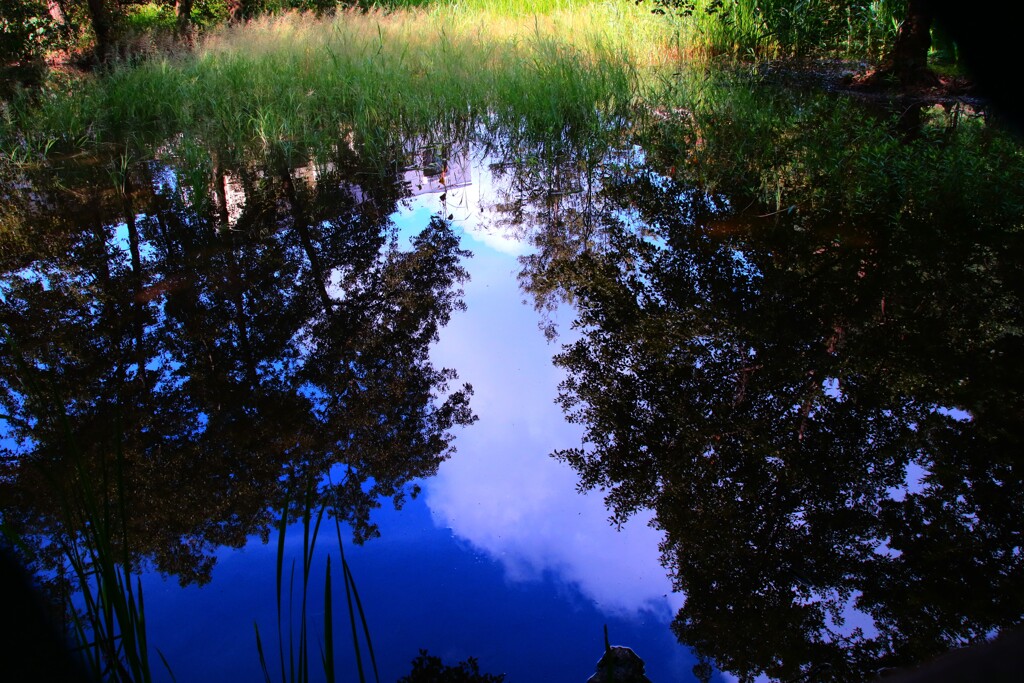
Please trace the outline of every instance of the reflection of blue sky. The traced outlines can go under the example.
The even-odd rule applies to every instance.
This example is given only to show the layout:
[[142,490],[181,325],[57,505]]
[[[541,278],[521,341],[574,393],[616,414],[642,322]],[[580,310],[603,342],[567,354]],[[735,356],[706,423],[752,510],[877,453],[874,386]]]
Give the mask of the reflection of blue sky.
[[[464,233],[462,246],[476,253],[466,264],[473,277],[465,286],[468,312],[456,313],[432,353],[435,364],[458,369],[460,380],[474,384],[473,408],[480,421],[456,434],[457,453],[423,484],[425,494],[395,513],[387,501],[372,514],[382,536],[346,550],[366,611],[383,682],[409,673],[411,661],[422,647],[452,664],[473,655],[483,671],[508,674],[508,682],[586,681],[603,651],[602,625],[608,624],[612,642],[630,645],[646,660],[648,677],[657,682],[688,680],[694,660],[667,628],[676,604],[656,550],[660,536],[638,519],[618,533],[610,526],[600,495],[579,496],[574,471],[548,457],[553,449],[578,444],[580,430],[567,424],[554,400],[559,374],[550,361],[558,346],[548,344],[537,327],[538,317],[516,286],[516,256],[529,248],[477,223],[481,175],[475,174],[474,185],[449,192],[443,205],[436,193],[415,197],[396,217],[403,248],[439,211]],[[254,541],[241,550],[220,550],[210,586],[180,590],[174,581],[148,576],[146,602],[151,641],[167,655],[178,681],[261,680],[252,622],[258,622],[273,674],[276,670],[275,541],[266,546]],[[334,571],[338,669],[345,680],[354,679],[354,666],[332,525],[319,541],[308,604],[311,634],[322,633],[324,554],[331,552]],[[300,556],[300,532],[293,528],[288,540],[288,558]],[[216,628],[194,628],[197,613],[216,621]],[[313,634],[312,657],[319,657],[319,637]]]
[[[386,504],[373,515],[383,536],[348,552],[368,613],[385,682],[406,674],[418,648],[425,648],[451,662],[475,655],[485,671],[507,672],[512,681],[584,681],[602,651],[601,624],[609,624],[613,641],[633,646],[646,661],[652,681],[687,679],[692,661],[671,635],[667,624],[683,598],[672,593],[657,553],[661,534],[645,524],[651,517],[640,515],[621,530],[612,528],[600,494],[579,495],[574,470],[550,457],[551,451],[580,444],[581,428],[567,424],[554,400],[562,374],[550,361],[567,337],[550,345],[538,327],[538,316],[517,285],[518,257],[531,248],[490,225],[482,208],[494,190],[482,164],[474,169],[473,185],[448,191],[443,202],[437,193],[412,198],[395,219],[403,241],[422,230],[433,214],[449,215],[474,257],[465,264],[473,276],[464,288],[468,312],[456,313],[432,353],[436,365],[455,368],[476,390],[471,404],[480,421],[457,433],[457,453],[424,485],[425,495],[397,513]],[[269,649],[275,649],[274,576],[275,544],[252,543],[242,550],[221,550],[210,587],[180,590],[173,579],[145,576],[151,641],[168,655],[178,680],[260,680],[252,623],[257,620]],[[337,609],[344,610],[332,528],[322,538],[309,604],[311,626],[316,633],[323,621],[323,554],[330,551],[334,558]],[[914,462],[907,467],[905,485],[888,490],[896,501],[925,487],[928,470]],[[854,608],[855,593],[844,610],[845,623],[829,625],[846,636],[857,626],[872,634],[871,619]],[[108,245],[127,261],[130,244],[127,224],[107,225]],[[168,383],[180,363],[166,353],[153,357],[147,367]],[[352,671],[343,614],[337,615],[339,666],[346,676]],[[53,285],[44,270],[26,269],[11,276],[48,289]],[[825,378],[823,387],[830,400],[844,401],[838,378]],[[973,419],[961,409],[936,406],[933,411],[958,422]],[[6,435],[10,431],[0,417],[0,448],[26,448]],[[343,298],[339,271],[331,274],[330,295]],[[13,281],[0,283],[0,301],[7,300]],[[163,297],[148,303],[162,319]],[[139,248],[144,260],[156,256],[145,242]],[[290,535],[291,556],[297,556],[298,533]],[[172,173],[157,180],[163,186],[177,185]],[[300,392],[315,401],[316,388],[306,387]],[[208,416],[200,414],[195,429],[204,429]],[[567,332],[567,310],[557,328]],[[636,220],[635,212],[622,212],[623,220]],[[880,554],[896,554],[883,543]],[[739,250],[733,257],[747,264]],[[319,642],[310,651],[318,657]]]
[[[121,223],[113,226],[108,243],[116,249],[124,253],[129,259],[130,249],[130,237],[127,223]],[[140,240],[139,247],[140,257],[145,260],[151,259],[156,257],[156,248],[152,242],[145,240]],[[137,224],[141,224],[148,217],[144,214],[138,214],[135,219]]]
[[519,289],[514,276],[519,268],[514,255],[528,252],[528,245],[504,237],[478,218],[480,185],[488,192],[486,175],[474,168],[477,184],[447,197],[449,206],[442,209],[436,195],[417,196],[396,220],[404,236],[418,233],[438,208],[454,215],[454,224],[465,232],[463,246],[476,254],[467,264],[473,278],[465,285],[467,312],[456,315],[446,328],[432,356],[437,364],[458,369],[461,380],[474,384],[473,405],[480,421],[457,435],[457,453],[426,486],[427,502],[436,521],[501,563],[511,581],[526,581],[551,573],[609,614],[636,615],[642,610],[652,610],[667,621],[673,606],[679,606],[658,557],[659,533],[645,525],[647,518],[634,519],[620,532],[610,526],[601,494],[582,496],[576,492],[577,476],[571,468],[550,458],[551,451],[579,444],[581,429],[567,424],[554,400],[561,372],[550,363],[558,345],[548,344],[537,326],[538,316]]
[[[383,535],[363,546],[348,545],[345,550],[366,612],[382,683],[392,682],[409,673],[411,661],[422,647],[450,664],[476,656],[482,671],[507,674],[508,683],[584,682],[592,673],[603,648],[602,626],[607,623],[612,641],[630,645],[646,660],[648,676],[657,683],[687,680],[693,663],[686,649],[679,646],[662,618],[626,619],[603,614],[586,599],[550,575],[524,582],[509,580],[501,565],[448,530],[437,526],[427,505],[415,500],[398,513],[386,507],[374,513]],[[262,681],[253,625],[258,624],[272,675],[278,670],[275,589],[276,538],[266,545],[255,542],[238,551],[222,550],[208,587],[180,589],[174,580],[149,575],[144,585],[149,640],[166,656],[178,681]],[[323,630],[323,600],[324,554],[331,552],[334,587],[335,652],[341,680],[355,680],[355,667],[340,575],[334,529],[322,529],[307,602],[314,680],[323,680],[318,660]],[[301,529],[292,527],[287,538],[286,569],[301,552]],[[300,590],[297,583],[294,597],[296,638]],[[155,665],[156,681],[171,680],[159,664]]]

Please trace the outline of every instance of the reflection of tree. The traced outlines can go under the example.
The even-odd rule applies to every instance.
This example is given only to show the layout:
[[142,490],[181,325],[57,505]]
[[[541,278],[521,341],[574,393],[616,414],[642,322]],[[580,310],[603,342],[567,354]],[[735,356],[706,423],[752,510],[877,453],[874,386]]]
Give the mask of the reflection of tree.
[[107,495],[125,495],[132,549],[184,582],[208,580],[216,546],[240,547],[252,533],[267,534],[271,508],[284,504],[289,479],[318,479],[334,467],[336,509],[352,524],[358,541],[376,533],[369,514],[383,494],[399,503],[450,454],[451,427],[471,422],[468,385],[448,393],[454,371],[432,367],[427,350],[460,302],[464,253],[447,223],[435,217],[405,252],[398,248],[387,219],[399,198],[396,183],[364,175],[358,188],[351,179],[352,159],[340,158],[309,184],[284,163],[245,167],[238,172],[245,202],[235,224],[229,227],[223,197],[224,171],[216,169],[209,201],[187,201],[197,195],[165,168],[150,165],[133,173],[120,192],[92,192],[95,200],[79,208],[79,194],[40,190],[47,200],[25,212],[24,232],[43,231],[48,238],[25,237],[30,252],[6,259],[2,306],[3,346],[0,394],[9,435],[21,441],[5,458],[0,479],[4,523],[23,537],[39,539],[40,561],[45,566],[46,538],[61,532],[61,503],[73,498],[85,475]]
[[493,225],[506,234],[520,240],[530,240],[535,248],[534,252],[521,258],[525,272],[530,274],[530,289],[535,297],[537,309],[545,314],[544,330],[550,339],[558,333],[548,314],[565,298],[573,295],[559,286],[559,264],[564,260],[602,247],[605,234],[601,227],[606,215],[614,211],[604,191],[604,184],[626,175],[636,162],[633,152],[610,149],[610,140],[592,139],[581,142],[573,140],[537,141],[514,135],[504,139],[487,141],[488,159],[501,159],[490,164],[495,202],[492,207],[497,216]]
[[[1020,548],[1024,482],[1019,460],[1022,405],[1019,386],[1021,279],[1017,216],[998,214],[1010,201],[976,214],[958,195],[937,197],[930,206],[890,207],[888,222],[818,220],[813,211],[773,213],[755,204],[743,210],[648,171],[605,183],[601,241],[525,262],[525,285],[543,298],[556,286],[575,301],[581,340],[567,346],[555,361],[568,371],[559,399],[569,418],[587,427],[583,446],[557,453],[580,473],[582,488],[602,488],[616,524],[643,507],[651,507],[665,536],[662,558],[687,600],[673,624],[678,637],[702,655],[746,679],[762,672],[784,680],[864,680],[880,667],[914,662],[1022,620],[1024,577]],[[542,242],[573,245],[564,224],[550,224]],[[842,624],[852,604],[872,618],[873,629]],[[922,486],[906,491],[907,473],[926,472]],[[958,419],[948,407],[966,409],[970,419]]]

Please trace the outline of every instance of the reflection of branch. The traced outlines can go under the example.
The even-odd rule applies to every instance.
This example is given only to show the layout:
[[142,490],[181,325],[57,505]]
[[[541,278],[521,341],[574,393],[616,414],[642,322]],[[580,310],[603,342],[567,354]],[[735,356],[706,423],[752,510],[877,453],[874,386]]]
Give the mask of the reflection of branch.
[[[835,354],[838,346],[843,340],[845,336],[845,327],[837,323],[833,325],[833,334],[828,339],[826,343],[827,352],[831,355]],[[884,299],[883,301],[883,312],[884,310]]]
[[0,413],[0,419],[6,420],[10,423],[15,425],[26,431],[31,431],[32,427],[28,422],[20,418],[8,414]]
[[[815,380],[816,369],[812,369],[807,372],[809,379],[802,393],[808,392],[809,394],[801,407],[800,412],[801,417],[797,432],[798,441],[802,441],[804,433],[813,404],[815,398],[822,393],[822,384]],[[839,346],[845,338],[845,326],[836,322],[833,326],[833,333],[825,342],[826,352],[830,355],[835,355]]]
[[733,402],[733,407],[737,406],[744,401],[745,391],[751,375],[758,370],[763,369],[763,364],[753,366],[748,366],[740,369],[737,374],[737,390]]
[[765,218],[777,215],[783,213],[792,213],[797,208],[796,205],[791,205],[780,209],[776,211],[756,216],[758,218]]
[[282,163],[278,169],[285,195],[292,209],[293,226],[300,237],[300,241],[309,261],[315,283],[324,308],[325,315],[330,315],[333,309],[333,304],[326,289],[326,277],[309,233],[309,219],[297,193],[288,167]]
[[816,387],[820,390],[820,383],[816,382],[814,378],[817,370],[811,369],[807,373],[810,378],[805,386],[804,391],[809,393],[800,410],[800,421],[797,433],[798,441],[802,441],[807,422],[814,403],[814,399],[820,392],[813,391]]

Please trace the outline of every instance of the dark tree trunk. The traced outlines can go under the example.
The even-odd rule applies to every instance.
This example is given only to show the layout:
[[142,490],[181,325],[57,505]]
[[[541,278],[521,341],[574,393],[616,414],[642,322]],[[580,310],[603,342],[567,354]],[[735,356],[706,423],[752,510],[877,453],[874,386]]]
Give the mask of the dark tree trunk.
[[928,68],[927,57],[931,42],[930,32],[933,20],[933,14],[929,0],[909,0],[908,5],[907,16],[900,27],[891,56],[892,72],[902,85],[929,85],[937,83],[937,76]]
[[990,99],[996,111],[1015,125],[1019,133],[1024,133],[1024,96],[1020,87],[1016,67],[1019,60],[1019,25],[1000,12],[1004,6],[994,2],[965,3],[961,0],[930,0],[937,22],[956,43],[959,54],[978,88],[976,92]]
[[865,80],[864,85],[870,87],[887,87],[894,79],[904,88],[940,86],[939,78],[928,66],[927,57],[931,42],[930,30],[934,17],[931,0],[909,0],[906,16],[900,27],[893,47],[878,69]]
[[292,210],[293,224],[310,264],[311,272],[326,315],[330,315],[333,309],[333,303],[326,289],[327,276],[323,269],[309,231],[310,221],[305,208],[302,204],[294,185],[287,165],[282,164],[279,171],[286,197]]
[[136,380],[143,389],[149,389],[149,380],[147,368],[147,357],[145,339],[145,317],[144,304],[141,298],[144,287],[144,278],[141,259],[140,236],[130,196],[131,188],[126,178],[123,196],[123,204],[126,224],[128,229],[130,260],[132,268],[131,283],[134,290],[131,303],[131,323],[135,341],[135,359],[137,366]]
[[242,0],[227,0],[228,18],[228,22],[231,24],[236,24],[240,23],[247,18],[245,2]]
[[177,16],[176,29],[179,37],[190,42],[191,42],[192,30],[191,13],[193,6],[193,0],[177,0],[175,4],[176,18]]
[[92,27],[94,31],[96,40],[95,51],[96,59],[103,64],[109,56],[113,35],[110,15],[105,0],[88,0],[88,6]]

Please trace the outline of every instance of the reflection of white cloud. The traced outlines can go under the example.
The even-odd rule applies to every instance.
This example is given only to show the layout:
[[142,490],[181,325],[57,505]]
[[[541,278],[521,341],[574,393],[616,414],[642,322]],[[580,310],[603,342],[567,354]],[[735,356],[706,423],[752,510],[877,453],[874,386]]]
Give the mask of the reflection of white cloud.
[[427,500],[436,521],[503,563],[510,580],[527,580],[548,572],[573,585],[605,611],[621,615],[634,614],[642,609],[665,610],[679,606],[679,596],[673,596],[658,554],[659,533],[645,525],[646,519],[634,519],[620,532],[609,526],[601,494],[582,496],[576,492],[577,476],[571,468],[548,457],[554,449],[579,444],[580,428],[568,425],[554,400],[560,375],[549,359],[556,348],[548,344],[537,327],[537,314],[520,300],[524,297],[515,283],[516,261],[485,247],[469,265],[474,277],[466,287],[467,313],[457,315],[446,328],[433,356],[437,364],[458,369],[462,381],[472,382],[475,392],[472,403],[480,421],[457,436],[458,453],[426,484]]
[[494,182],[486,162],[482,162],[477,166],[475,178],[479,181],[474,185],[465,189],[466,205],[477,210],[476,219],[466,221],[463,227],[471,239],[501,253],[516,256],[524,255],[532,249],[526,240],[511,237],[505,229],[492,226],[494,213],[485,207],[483,197],[488,197],[492,202],[495,195]]
[[488,228],[483,226],[475,225],[465,230],[468,236],[475,241],[497,251],[515,256],[526,254],[530,251],[529,245],[525,242],[509,236],[502,228]]
[[457,454],[442,466],[438,475],[425,483],[426,499],[436,522],[503,564],[509,580],[524,581],[550,574],[572,585],[606,612],[622,616],[636,615],[641,610],[656,610],[664,616],[681,605],[681,597],[670,593],[670,584],[658,558],[659,533],[644,524],[650,518],[636,518],[620,532],[611,527],[600,493],[583,496],[576,492],[577,476],[571,468],[549,457],[554,449],[579,445],[581,430],[567,423],[554,400],[561,374],[550,361],[557,348],[547,343],[537,325],[539,320],[515,282],[519,266],[514,257],[529,252],[529,245],[486,226],[489,212],[480,199],[493,194],[492,181],[484,163],[473,167],[473,184],[448,190],[443,201],[437,193],[412,197],[394,218],[405,239],[424,229],[432,214],[451,215],[454,226],[466,235],[462,245],[476,254],[467,264],[472,280],[464,285],[469,311],[454,316],[431,355],[438,366],[458,368],[460,380],[474,384],[472,406],[480,421],[457,435]]

